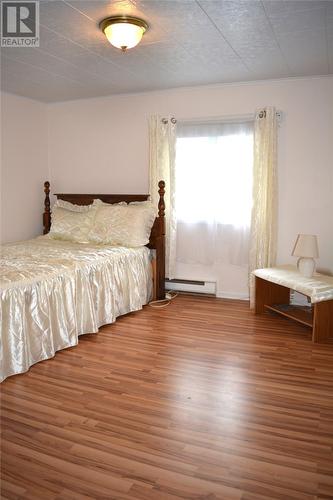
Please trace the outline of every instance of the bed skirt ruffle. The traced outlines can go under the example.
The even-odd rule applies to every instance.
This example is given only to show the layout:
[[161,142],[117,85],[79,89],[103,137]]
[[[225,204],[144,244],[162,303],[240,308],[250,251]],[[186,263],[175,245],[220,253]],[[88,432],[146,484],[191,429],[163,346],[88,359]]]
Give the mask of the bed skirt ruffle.
[[5,245],[2,257],[1,305],[0,311],[1,331],[0,360],[0,381],[11,375],[26,372],[31,365],[54,356],[56,351],[77,345],[79,335],[97,332],[100,326],[114,322],[118,316],[141,309],[150,299],[152,288],[151,267],[148,248],[127,249],[120,247],[94,247],[62,242],[54,242],[40,238],[29,242],[24,253],[24,243]]

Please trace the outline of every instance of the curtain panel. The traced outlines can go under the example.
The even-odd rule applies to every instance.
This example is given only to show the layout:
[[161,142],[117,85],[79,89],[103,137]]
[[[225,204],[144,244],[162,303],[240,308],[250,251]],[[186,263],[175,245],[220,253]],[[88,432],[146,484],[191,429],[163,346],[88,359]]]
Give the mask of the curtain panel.
[[276,264],[277,240],[277,115],[275,107],[268,107],[257,112],[255,117],[254,138],[253,190],[253,200],[251,222],[250,240],[249,263],[250,306],[253,308],[255,299],[255,280],[252,271],[259,268],[272,267]]
[[166,277],[172,280],[175,276],[176,258],[176,237],[177,229],[175,207],[175,160],[176,138],[176,119],[172,117],[164,118],[158,115],[152,115],[149,120],[149,146],[150,150],[149,171],[149,185],[150,199],[156,207],[158,202],[156,187],[160,180],[165,180],[165,204],[166,208],[165,213],[166,219]]

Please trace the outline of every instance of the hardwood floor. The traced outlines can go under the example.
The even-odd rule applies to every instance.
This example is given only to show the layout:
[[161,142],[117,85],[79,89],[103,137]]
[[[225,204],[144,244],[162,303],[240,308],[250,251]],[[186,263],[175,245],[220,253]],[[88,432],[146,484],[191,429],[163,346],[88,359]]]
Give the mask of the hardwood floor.
[[118,319],[115,324],[102,328],[99,334],[82,337],[77,347],[59,352],[54,359],[37,364],[25,374],[9,378],[2,385],[2,499],[122,499],[163,500],[180,498],[203,499],[333,499],[333,345],[312,344],[310,329],[274,315],[255,316],[244,302],[179,295],[165,310],[149,308]]

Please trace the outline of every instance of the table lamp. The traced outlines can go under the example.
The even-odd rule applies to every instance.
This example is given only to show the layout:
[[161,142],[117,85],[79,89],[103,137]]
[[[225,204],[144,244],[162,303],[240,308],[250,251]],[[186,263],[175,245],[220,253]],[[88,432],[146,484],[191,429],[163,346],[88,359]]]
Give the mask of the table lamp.
[[309,278],[312,277],[313,273],[315,269],[315,262],[314,258],[318,258],[319,256],[317,237],[316,235],[299,234],[296,240],[292,255],[298,257],[297,265],[298,269],[302,275]]

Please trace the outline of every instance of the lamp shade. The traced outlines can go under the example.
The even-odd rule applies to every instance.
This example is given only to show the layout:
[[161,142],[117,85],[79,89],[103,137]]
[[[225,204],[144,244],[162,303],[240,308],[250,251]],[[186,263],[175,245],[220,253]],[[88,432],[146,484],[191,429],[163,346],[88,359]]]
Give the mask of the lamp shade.
[[314,258],[318,258],[319,256],[317,237],[316,235],[299,234],[296,241],[292,254],[294,256],[299,257]]

